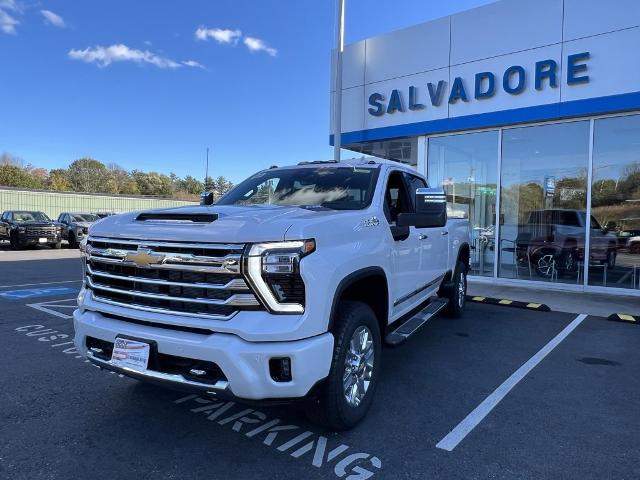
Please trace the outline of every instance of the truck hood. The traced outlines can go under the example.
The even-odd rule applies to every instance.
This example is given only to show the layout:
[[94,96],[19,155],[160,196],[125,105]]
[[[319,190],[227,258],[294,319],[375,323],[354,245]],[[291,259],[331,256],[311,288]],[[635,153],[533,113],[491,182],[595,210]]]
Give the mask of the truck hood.
[[[176,208],[127,213],[108,217],[90,226],[90,235],[115,238],[142,240],[181,241],[223,243],[242,243],[284,240],[286,232],[296,222],[302,222],[341,214],[342,212],[333,210],[271,205],[249,206],[211,206],[180,207]],[[193,223],[181,221],[161,220],[136,220],[141,213],[191,215],[216,214],[218,218],[208,223]]]
[[15,225],[19,227],[43,227],[60,226],[61,224],[57,222],[53,221],[37,221],[34,220],[30,221],[16,222]]
[[75,227],[80,227],[87,228],[91,226],[93,222],[74,222],[73,225],[77,226]]

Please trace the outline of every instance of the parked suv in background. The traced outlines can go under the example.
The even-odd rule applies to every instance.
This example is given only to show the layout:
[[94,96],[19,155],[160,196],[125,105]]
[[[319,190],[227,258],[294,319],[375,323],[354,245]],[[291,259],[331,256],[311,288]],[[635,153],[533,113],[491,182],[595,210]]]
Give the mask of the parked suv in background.
[[[560,273],[570,273],[578,271],[578,263],[584,261],[586,212],[570,209],[546,209],[529,212],[527,223],[519,226],[519,230],[516,242],[519,262],[525,263],[529,262],[539,276],[546,277],[552,276],[554,269]],[[588,230],[590,237],[590,262],[607,264],[609,269],[615,267],[617,252],[617,238],[602,228],[595,218],[591,216]]]
[[401,343],[443,308],[452,316],[460,315],[464,307],[470,248],[468,220],[447,219],[445,192],[427,188],[426,180],[413,169],[402,164],[313,162],[290,167],[272,168],[259,172],[234,188],[213,206],[210,195],[204,195],[202,206],[129,213],[107,218],[94,225],[84,247],[86,282],[78,297],[78,308],[74,313],[75,341],[78,351],[97,366],[143,380],[217,396],[256,401],[305,400],[310,415],[336,431],[351,427],[363,418],[371,404],[381,371],[382,345]]
[[0,218],[0,239],[9,240],[12,248],[17,249],[28,246],[39,245],[47,245],[58,250],[61,246],[62,235],[61,237],[62,225],[51,220],[45,213],[36,211],[5,211]]
[[79,244],[85,237],[88,233],[89,225],[101,219],[97,215],[89,213],[76,213],[62,212],[59,216],[57,221],[62,224],[62,238],[67,240],[70,248],[77,248]]

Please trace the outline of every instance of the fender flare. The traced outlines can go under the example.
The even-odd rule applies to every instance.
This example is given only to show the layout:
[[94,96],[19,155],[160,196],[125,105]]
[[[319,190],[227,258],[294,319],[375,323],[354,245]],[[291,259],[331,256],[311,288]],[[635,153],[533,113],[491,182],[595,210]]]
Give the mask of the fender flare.
[[378,276],[383,278],[388,287],[387,277],[385,272],[380,266],[374,266],[370,267],[366,267],[355,271],[349,274],[340,281],[334,293],[332,301],[328,325],[328,331],[331,331],[333,328],[336,310],[338,305],[338,300],[347,289],[348,287],[365,278],[372,276]]

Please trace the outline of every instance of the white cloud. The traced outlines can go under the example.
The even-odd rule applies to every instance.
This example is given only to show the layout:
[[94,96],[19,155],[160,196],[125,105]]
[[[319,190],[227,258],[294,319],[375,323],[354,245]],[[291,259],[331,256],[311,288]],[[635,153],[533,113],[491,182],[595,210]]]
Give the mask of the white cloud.
[[183,61],[182,64],[186,66],[195,68],[206,69],[205,66],[196,61],[192,60],[186,60],[188,61]]
[[16,34],[16,25],[20,24],[16,19],[0,8],[0,30],[7,34]]
[[71,59],[83,61],[87,63],[95,63],[101,67],[105,67],[115,62],[122,62],[147,63],[163,69],[169,68],[171,69],[180,68],[182,64],[169,58],[160,56],[147,50],[132,49],[123,44],[115,44],[107,47],[99,46],[93,47],[89,47],[83,50],[73,49],[68,52],[68,55]]
[[21,6],[14,0],[0,0],[0,8],[7,10],[11,10],[15,12],[21,12],[22,10]]
[[0,30],[7,34],[16,34],[16,27],[20,22],[12,15],[7,12],[11,12],[14,14],[22,14],[22,7],[16,0],[0,0]]
[[266,45],[264,41],[258,38],[252,37],[245,37],[243,41],[244,43],[251,52],[258,52],[263,51],[272,56],[277,56],[277,50]]
[[43,16],[45,20],[45,23],[47,23],[60,28],[65,28],[66,26],[64,19],[59,15],[49,10],[41,10],[40,12]]
[[221,44],[231,44],[236,45],[241,37],[243,33],[237,29],[233,30],[229,29],[211,28],[200,27],[196,30],[195,35],[196,39],[204,41],[212,39]]

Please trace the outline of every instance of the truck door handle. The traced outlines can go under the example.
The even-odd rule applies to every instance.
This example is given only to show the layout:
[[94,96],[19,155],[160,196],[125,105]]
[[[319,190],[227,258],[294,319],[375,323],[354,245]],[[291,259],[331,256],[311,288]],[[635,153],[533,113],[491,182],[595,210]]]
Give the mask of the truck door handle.
[[428,239],[428,235],[424,234],[419,234],[418,238],[419,240],[423,240]]
[[449,232],[447,231],[443,231],[442,230],[441,235],[445,236],[449,234]]

